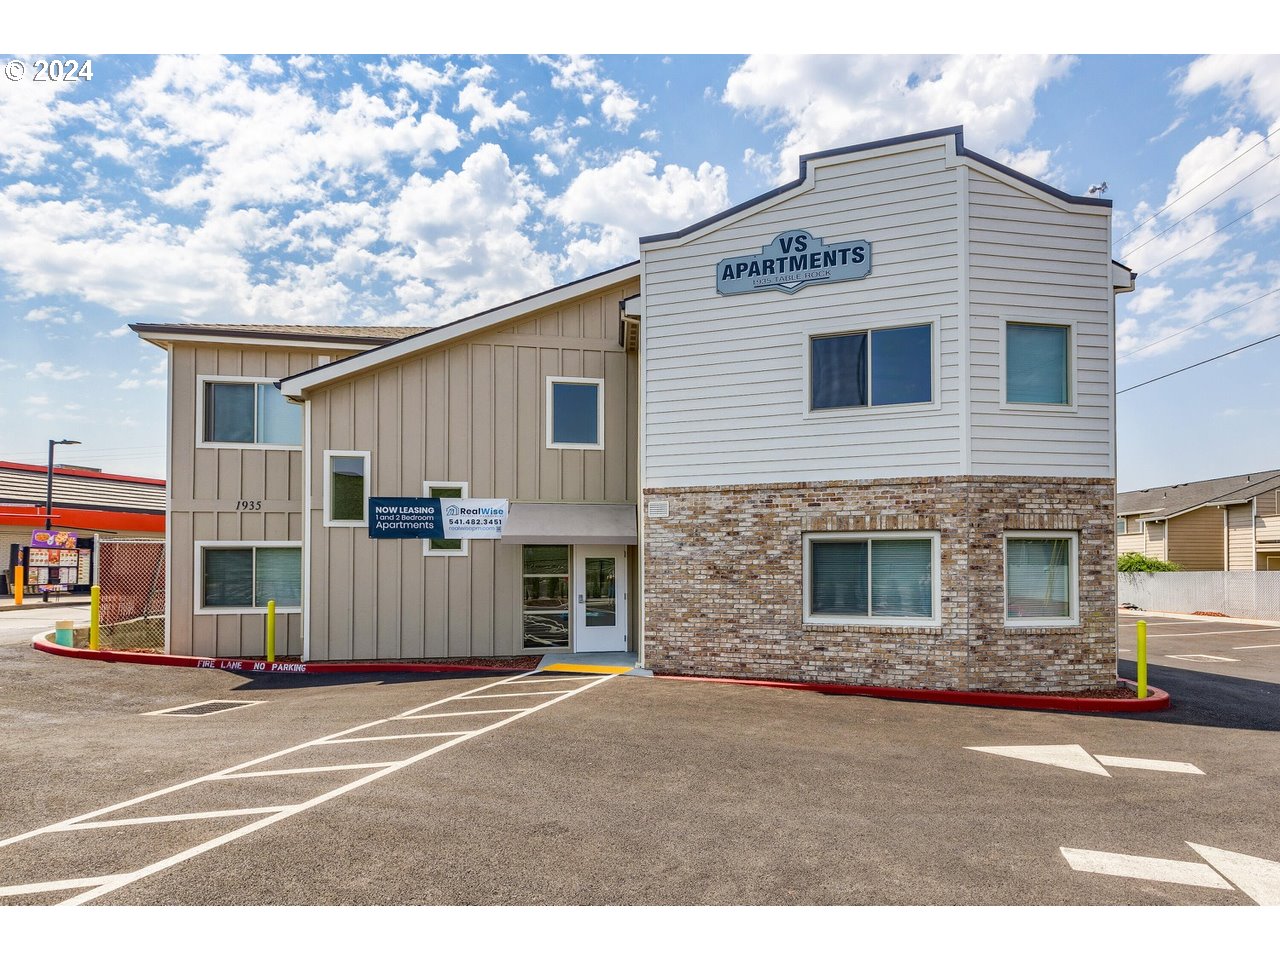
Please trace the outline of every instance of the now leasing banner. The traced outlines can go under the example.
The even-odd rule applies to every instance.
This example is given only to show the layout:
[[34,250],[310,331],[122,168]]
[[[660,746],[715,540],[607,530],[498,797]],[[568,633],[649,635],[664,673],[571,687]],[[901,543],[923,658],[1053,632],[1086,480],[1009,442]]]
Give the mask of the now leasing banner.
[[369,498],[369,537],[377,539],[499,539],[509,510],[509,500],[502,499],[406,498]]

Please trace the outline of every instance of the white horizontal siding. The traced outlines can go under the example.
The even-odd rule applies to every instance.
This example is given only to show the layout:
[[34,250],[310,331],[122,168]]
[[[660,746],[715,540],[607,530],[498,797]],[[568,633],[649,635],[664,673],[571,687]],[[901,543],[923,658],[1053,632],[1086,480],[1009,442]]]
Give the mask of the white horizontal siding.
[[[1104,477],[1113,475],[1113,394],[1114,336],[1111,319],[1109,220],[1094,209],[1066,210],[973,168],[969,173],[970,351],[970,427],[974,473]],[[1002,326],[1011,319],[1073,322],[1076,348],[1072,387],[1074,403],[1070,409],[1029,410],[1008,408],[1003,404]]]
[[[812,187],[686,242],[644,251],[645,484],[651,486],[738,484],[954,474],[961,470],[959,302],[959,208],[956,170],[947,168],[944,144],[937,142],[891,155],[850,158],[814,168]],[[935,403],[921,408],[877,408],[838,418],[807,417],[805,371],[807,338],[811,333],[911,322],[933,322],[938,340]],[[723,298],[715,291],[715,266],[723,257],[755,253],[785,230],[807,228],[827,242],[864,238],[872,243],[872,273],[862,280],[807,287],[790,295],[775,290]]]

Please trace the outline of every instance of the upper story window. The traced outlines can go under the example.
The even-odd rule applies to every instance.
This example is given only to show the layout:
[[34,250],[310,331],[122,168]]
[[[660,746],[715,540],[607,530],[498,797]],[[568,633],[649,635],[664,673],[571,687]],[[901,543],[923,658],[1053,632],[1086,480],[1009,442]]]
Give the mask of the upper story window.
[[809,377],[810,385],[809,407],[814,411],[933,402],[933,348],[931,323],[810,337]]
[[602,379],[564,377],[548,377],[546,407],[547,413],[546,444],[548,448],[598,450],[604,448],[604,384]]
[[330,451],[325,451],[324,525],[329,526],[366,526],[370,470],[370,453],[366,451]]
[[1123,517],[1117,519],[1116,524],[1116,535],[1126,535],[1128,532],[1128,526],[1127,519]]
[[1011,322],[1005,324],[1005,401],[1012,404],[1070,405],[1072,401],[1071,369],[1072,365],[1072,330],[1070,325],[1045,323]]
[[202,409],[199,440],[204,445],[302,447],[302,407],[288,402],[270,379],[234,378],[200,378],[199,398]]

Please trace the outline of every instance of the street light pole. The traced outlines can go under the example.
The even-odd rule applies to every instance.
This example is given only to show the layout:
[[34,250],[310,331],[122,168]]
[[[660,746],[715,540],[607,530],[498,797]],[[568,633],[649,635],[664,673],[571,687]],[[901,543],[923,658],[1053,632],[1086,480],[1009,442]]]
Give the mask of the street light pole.
[[80,441],[65,439],[61,440],[48,440],[48,457],[45,518],[45,530],[51,530],[52,498],[54,450],[55,445],[79,445]]
[[[79,445],[80,441],[66,439],[58,440],[50,439],[48,443],[48,459],[46,493],[45,531],[51,530],[54,449],[55,445]],[[43,602],[49,602],[49,594],[46,590],[43,597]]]

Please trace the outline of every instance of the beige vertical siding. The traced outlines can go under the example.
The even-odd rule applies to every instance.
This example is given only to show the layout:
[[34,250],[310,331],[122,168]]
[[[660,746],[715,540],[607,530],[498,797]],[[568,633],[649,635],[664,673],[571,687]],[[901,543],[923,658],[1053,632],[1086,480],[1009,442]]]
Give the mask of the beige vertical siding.
[[1253,524],[1253,508],[1252,503],[1232,506],[1227,509],[1227,536],[1228,570],[1255,570],[1255,560]]
[[1257,508],[1256,527],[1256,535],[1259,543],[1266,542],[1273,544],[1280,541],[1280,487],[1275,490],[1262,493],[1256,499]]
[[1144,530],[1144,537],[1145,545],[1142,551],[1146,556],[1161,560],[1167,560],[1167,522],[1146,522]]
[[[489,541],[472,541],[467,557],[423,556],[420,540],[371,540],[366,529],[323,526],[324,450],[358,450],[371,452],[371,496],[423,496],[423,481],[468,482],[470,497],[550,502],[634,503],[636,499],[637,362],[617,344],[618,302],[639,291],[635,281],[516,320],[504,326],[317,389],[308,396],[312,420],[311,579],[309,657],[314,660],[511,655],[521,653],[521,547]],[[605,386],[605,450],[547,450],[545,440],[547,376],[603,378]]]
[[1179,516],[1171,518],[1168,522],[1168,560],[1178,564],[1186,571],[1212,571],[1223,570],[1225,565],[1225,542],[1222,509],[1217,507],[1204,507]]
[[[171,505],[167,531],[171,541],[169,589],[170,652],[181,655],[232,657],[263,656],[265,648],[265,618],[263,614],[195,614],[195,541],[302,541],[303,458],[301,450],[271,450],[198,448],[197,395],[199,376],[260,377],[280,378],[305,371],[319,363],[322,351],[257,346],[180,342],[172,345],[170,472]],[[302,614],[285,614],[277,619],[277,654],[302,655]],[[262,510],[236,511],[237,500],[262,500]],[[329,348],[322,354],[331,358],[342,355]]]

